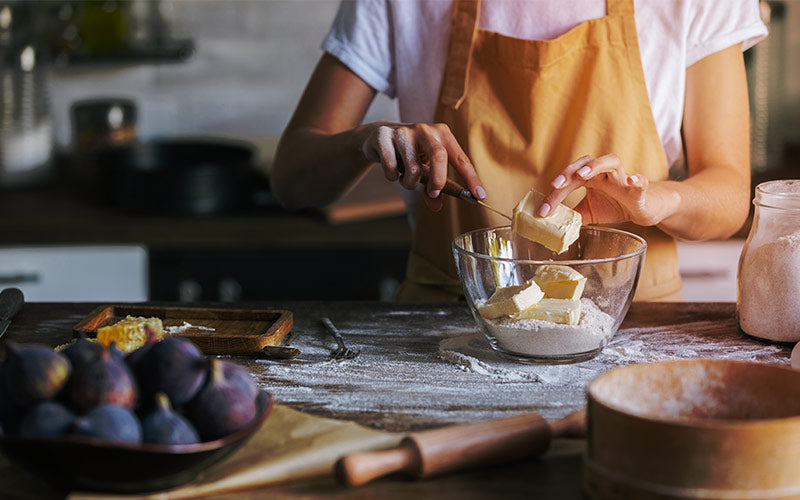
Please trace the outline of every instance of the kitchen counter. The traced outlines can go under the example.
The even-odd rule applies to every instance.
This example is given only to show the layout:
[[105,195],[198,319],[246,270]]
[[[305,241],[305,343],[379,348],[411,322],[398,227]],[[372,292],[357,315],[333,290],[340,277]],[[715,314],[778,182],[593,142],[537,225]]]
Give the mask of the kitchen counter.
[[[394,431],[410,431],[531,411],[553,420],[585,406],[584,385],[595,376],[611,368],[625,364],[691,358],[726,358],[788,365],[790,348],[763,343],[741,336],[736,328],[734,303],[634,303],[618,334],[597,358],[580,364],[543,366],[516,363],[493,353],[479,334],[465,304],[404,305],[368,302],[274,302],[238,304],[234,307],[290,309],[294,315],[294,328],[299,334],[293,343],[303,354],[290,362],[238,357],[230,358],[252,371],[261,387],[271,392],[279,403],[316,415],[354,421],[370,427]],[[579,439],[556,439],[547,455],[511,465],[488,467],[417,482],[392,476],[350,491],[327,476],[270,487],[265,491],[224,496],[228,498],[382,498],[408,498],[414,496],[467,499],[499,496],[506,498],[580,499],[581,458],[586,443]],[[97,305],[92,303],[31,303],[24,306],[5,335],[7,339],[56,345],[71,339],[71,328]],[[328,360],[328,354],[336,345],[320,324],[319,318],[328,316],[343,334],[349,346],[362,352],[354,359],[338,362]]]
[[[151,300],[218,301],[243,300],[390,300],[404,273],[411,237],[406,215],[371,218],[336,224],[331,223],[320,213],[311,211],[291,213],[273,205],[210,216],[178,216],[135,214],[101,203],[65,182],[35,189],[0,192],[0,233],[0,246],[24,250],[33,247],[70,246],[78,250],[94,246],[133,246],[146,249],[149,287],[145,296]],[[23,258],[24,262],[5,261],[0,268],[0,277],[28,272],[36,265]],[[131,280],[120,270],[107,279],[121,286]],[[76,280],[72,269],[62,269],[58,282]],[[24,287],[26,283],[6,281],[6,285]],[[70,300],[66,295],[52,300]]]
[[134,214],[94,201],[87,194],[71,189],[65,182],[54,185],[29,190],[3,191],[0,197],[0,212],[7,215],[0,219],[0,243],[4,245],[26,246],[63,244],[68,245],[100,244],[105,245],[135,244],[161,250],[190,249],[198,251],[236,248],[240,250],[330,249],[345,248],[409,248],[410,232],[405,215],[335,225],[329,223],[317,213],[289,213],[275,206],[249,209],[234,213],[195,217]]

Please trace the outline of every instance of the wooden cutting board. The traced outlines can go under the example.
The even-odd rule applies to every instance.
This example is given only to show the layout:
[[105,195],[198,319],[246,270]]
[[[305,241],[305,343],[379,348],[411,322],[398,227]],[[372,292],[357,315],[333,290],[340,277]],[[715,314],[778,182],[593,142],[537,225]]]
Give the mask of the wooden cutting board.
[[266,310],[189,307],[166,307],[129,304],[121,305],[110,304],[98,307],[72,328],[74,335],[83,333],[90,338],[95,337],[98,328],[111,325],[129,316],[156,317],[161,319],[165,331],[172,330],[170,334],[191,340],[206,354],[250,355],[257,354],[266,346],[278,345],[292,328],[293,320],[292,312],[285,310]]

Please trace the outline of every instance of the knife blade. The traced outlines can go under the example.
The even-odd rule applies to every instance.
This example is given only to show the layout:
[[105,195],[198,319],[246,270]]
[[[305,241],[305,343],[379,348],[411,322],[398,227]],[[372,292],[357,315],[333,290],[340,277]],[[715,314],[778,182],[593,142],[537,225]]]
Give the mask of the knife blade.
[[17,288],[7,288],[0,291],[0,338],[4,334],[10,325],[12,317],[20,310],[24,302],[24,295],[22,291]]

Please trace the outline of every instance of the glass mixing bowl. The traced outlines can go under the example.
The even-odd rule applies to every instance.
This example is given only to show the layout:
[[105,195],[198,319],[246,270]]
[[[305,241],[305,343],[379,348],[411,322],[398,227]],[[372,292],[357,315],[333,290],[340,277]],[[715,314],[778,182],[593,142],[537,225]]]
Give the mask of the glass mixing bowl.
[[[478,325],[493,349],[522,361],[536,363],[567,363],[588,360],[600,353],[616,332],[626,314],[634,295],[644,260],[647,245],[643,238],[622,230],[597,226],[583,226],[577,241],[563,254],[556,254],[539,244],[518,235],[507,226],[470,231],[456,237],[452,245],[458,273],[467,302]],[[522,285],[535,277],[538,268],[548,265],[568,266],[586,278],[582,293],[574,299],[580,303],[577,324],[564,324],[541,319],[532,319],[530,314],[507,314],[492,318],[483,307],[498,288]],[[539,306],[544,310],[544,301]]]

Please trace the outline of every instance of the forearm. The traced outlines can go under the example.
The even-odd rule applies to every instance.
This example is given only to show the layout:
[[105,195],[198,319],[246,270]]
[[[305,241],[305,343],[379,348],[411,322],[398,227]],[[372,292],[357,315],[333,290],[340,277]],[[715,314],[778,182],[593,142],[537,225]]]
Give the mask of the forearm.
[[742,227],[749,213],[750,184],[748,176],[743,174],[741,168],[714,167],[704,169],[684,181],[666,181],[650,183],[647,196],[666,208],[666,216],[656,225],[663,231],[679,239],[691,240],[722,239],[729,237]]
[[347,191],[366,171],[372,163],[365,157],[361,149],[367,129],[375,124],[367,124],[340,133],[332,134],[310,128],[296,128],[285,132],[280,142],[270,169],[270,184],[273,194],[284,207],[290,210],[324,206],[335,201]]

